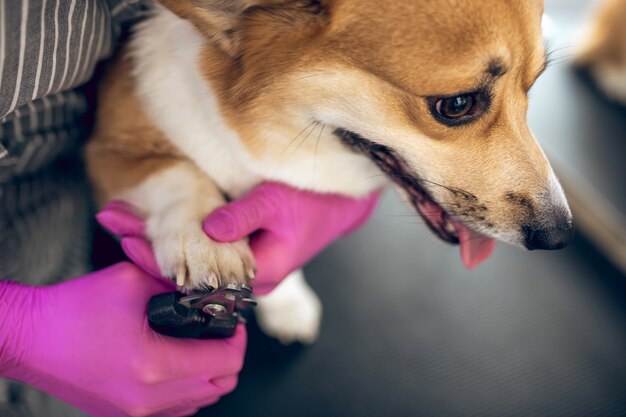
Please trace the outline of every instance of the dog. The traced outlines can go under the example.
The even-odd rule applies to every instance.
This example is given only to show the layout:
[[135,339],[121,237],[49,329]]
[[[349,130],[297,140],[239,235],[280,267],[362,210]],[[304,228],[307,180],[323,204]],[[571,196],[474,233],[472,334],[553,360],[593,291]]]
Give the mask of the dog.
[[626,105],[626,25],[626,0],[608,0],[601,4],[596,16],[581,36],[581,46],[575,58],[574,64],[587,70],[594,79],[597,85],[608,98],[616,102]]
[[[360,197],[394,181],[437,236],[450,243],[461,243],[464,261],[471,267],[481,259],[493,238],[529,249],[562,249],[572,238],[572,216],[561,187],[547,159],[527,125],[528,91],[547,65],[541,30],[542,0],[423,0],[160,0],[151,17],[138,25],[131,40],[113,63],[101,87],[95,131],[86,149],[88,168],[100,201],[125,199],[145,217],[147,232],[163,275],[190,290],[246,282],[254,276],[254,260],[246,241],[218,244],[200,230],[205,215],[265,180],[279,181],[301,189]],[[318,332],[322,306],[298,270],[258,305],[257,313],[262,329],[286,342],[313,342]]]

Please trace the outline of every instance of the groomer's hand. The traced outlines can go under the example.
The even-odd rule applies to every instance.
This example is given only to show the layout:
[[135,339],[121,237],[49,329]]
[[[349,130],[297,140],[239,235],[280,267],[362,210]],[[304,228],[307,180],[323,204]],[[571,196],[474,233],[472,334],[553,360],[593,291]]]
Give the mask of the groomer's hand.
[[233,338],[221,340],[187,340],[165,337],[152,331],[146,320],[146,305],[153,295],[173,290],[172,285],[149,275],[130,263],[121,263],[95,273],[50,287],[30,287],[8,282],[0,282],[0,376],[15,379],[37,387],[97,417],[138,416],[185,416],[193,414],[201,407],[211,404],[234,389],[242,365],[246,341],[245,329],[240,326]]
[[373,212],[378,201],[380,193],[375,192],[364,198],[358,199],[329,194],[321,194],[297,190],[279,183],[264,183],[243,197],[215,210],[204,222],[204,231],[215,240],[225,242],[237,241],[246,236],[250,236],[250,245],[255,257],[257,268],[257,276],[253,283],[256,294],[264,294],[270,291],[291,272],[303,266],[324,248],[339,238],[348,234],[363,225]]

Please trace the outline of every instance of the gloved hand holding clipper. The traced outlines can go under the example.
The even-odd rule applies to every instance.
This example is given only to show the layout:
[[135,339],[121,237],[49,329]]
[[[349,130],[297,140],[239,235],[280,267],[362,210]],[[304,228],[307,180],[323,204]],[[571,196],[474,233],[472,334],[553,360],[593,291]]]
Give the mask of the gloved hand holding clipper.
[[219,340],[182,340],[162,336],[149,329],[145,313],[147,302],[153,295],[174,290],[173,286],[165,280],[156,279],[130,263],[121,263],[95,273],[50,287],[31,287],[9,282],[0,283],[0,376],[17,380],[37,387],[97,417],[140,416],[184,416],[193,414],[200,408],[215,402],[235,388],[238,374],[242,366],[246,343],[246,329],[241,325],[232,338]]

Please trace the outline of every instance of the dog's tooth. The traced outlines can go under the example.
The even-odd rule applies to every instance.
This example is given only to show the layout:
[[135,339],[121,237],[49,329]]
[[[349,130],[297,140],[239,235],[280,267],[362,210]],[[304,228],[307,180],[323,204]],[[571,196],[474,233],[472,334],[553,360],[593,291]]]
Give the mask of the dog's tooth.
[[176,282],[177,286],[182,287],[184,286],[185,282],[185,274],[178,274],[176,277]]
[[446,218],[444,226],[445,231],[451,234],[454,234],[456,231],[453,224],[448,220]]

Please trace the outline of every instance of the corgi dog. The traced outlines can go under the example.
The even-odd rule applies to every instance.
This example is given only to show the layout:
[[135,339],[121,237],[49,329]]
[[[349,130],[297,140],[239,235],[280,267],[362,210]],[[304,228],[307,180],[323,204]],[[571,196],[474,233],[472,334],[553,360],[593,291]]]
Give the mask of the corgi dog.
[[[254,259],[246,241],[218,243],[205,236],[200,225],[207,214],[266,180],[278,181],[301,189],[361,197],[393,181],[438,237],[453,244],[461,243],[464,262],[472,267],[487,255],[493,238],[529,249],[560,249],[572,238],[572,216],[561,187],[547,159],[527,125],[528,91],[547,65],[541,27],[543,8],[542,0],[160,0],[150,17],[140,23],[102,81],[95,131],[86,149],[88,169],[101,202],[121,198],[134,206],[145,219],[147,236],[151,240],[162,274],[188,290],[246,282],[254,276]],[[298,270],[258,305],[260,327],[285,342],[315,340],[322,308]]]
[[605,0],[600,6],[595,17],[582,36],[582,42],[575,60],[575,64],[588,70],[590,74],[594,79],[597,85],[608,98],[619,103],[626,105],[626,24],[626,0]]

